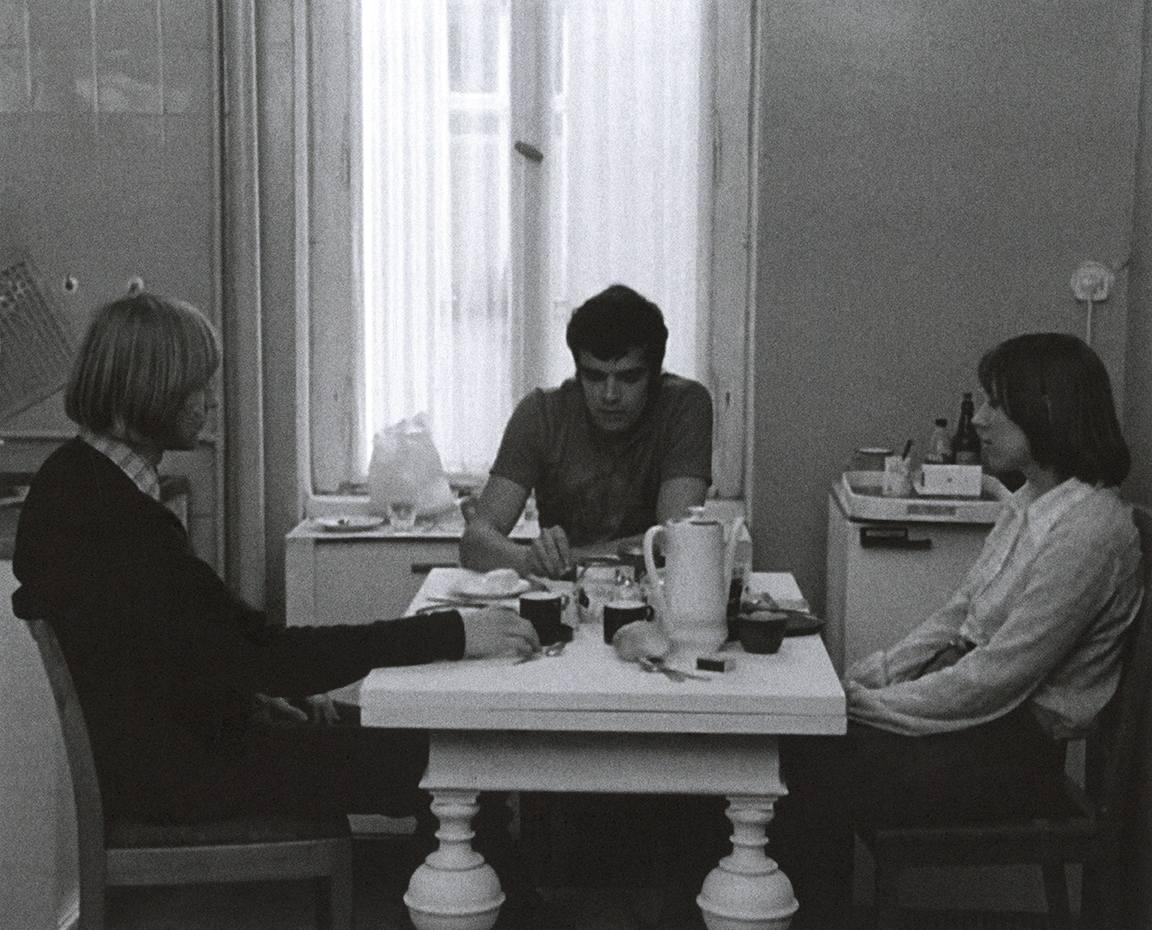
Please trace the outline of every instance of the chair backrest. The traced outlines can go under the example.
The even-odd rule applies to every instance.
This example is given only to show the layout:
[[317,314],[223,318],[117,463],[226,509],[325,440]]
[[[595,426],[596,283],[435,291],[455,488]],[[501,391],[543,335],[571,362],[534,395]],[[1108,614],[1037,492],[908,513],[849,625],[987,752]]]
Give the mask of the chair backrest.
[[[1152,679],[1152,510],[1134,505],[1134,519],[1139,531],[1143,556],[1142,573],[1145,588],[1143,600],[1126,636],[1118,689],[1103,716],[1100,738],[1094,748],[1097,759],[1089,759],[1089,788],[1096,801],[1099,815],[1117,829],[1132,812],[1135,769],[1145,730]],[[1097,769],[1094,777],[1092,767],[1094,761]]]
[[[83,909],[85,895],[98,893],[102,899],[106,862],[103,807],[89,734],[70,671],[55,632],[46,620],[36,619],[27,622],[38,648],[58,711],[63,741],[71,772],[76,813],[81,903]],[[89,891],[88,879],[99,882],[100,888]]]

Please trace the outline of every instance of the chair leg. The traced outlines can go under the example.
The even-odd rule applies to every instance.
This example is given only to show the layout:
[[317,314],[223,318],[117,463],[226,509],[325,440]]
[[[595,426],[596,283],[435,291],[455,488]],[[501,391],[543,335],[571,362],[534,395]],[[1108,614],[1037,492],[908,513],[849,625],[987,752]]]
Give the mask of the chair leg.
[[876,919],[875,930],[897,930],[899,923],[899,889],[901,870],[899,866],[884,861],[880,856],[875,856],[875,903]]
[[75,930],[105,930],[106,912],[106,892],[105,873],[101,862],[89,860],[81,862],[78,876],[79,908],[79,915]]
[[318,924],[325,930],[353,930],[354,922],[351,842],[343,846],[342,850],[337,854],[333,863],[332,873],[328,878],[316,879]]
[[1061,862],[1045,862],[1042,867],[1048,913],[1048,925],[1051,930],[1072,930],[1071,910],[1065,868],[1065,864]]
[[95,894],[80,895],[79,908],[79,916],[73,930],[105,930],[105,912],[104,893],[103,889],[98,889]]

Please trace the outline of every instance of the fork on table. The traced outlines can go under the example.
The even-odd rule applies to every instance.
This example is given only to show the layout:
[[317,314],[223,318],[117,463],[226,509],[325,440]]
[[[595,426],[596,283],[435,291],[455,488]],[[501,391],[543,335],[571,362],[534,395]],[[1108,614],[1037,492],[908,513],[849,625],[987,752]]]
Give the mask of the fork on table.
[[566,644],[563,640],[556,643],[543,647],[541,649],[529,654],[518,659],[514,664],[521,664],[544,657],[552,657],[559,656],[563,651]]

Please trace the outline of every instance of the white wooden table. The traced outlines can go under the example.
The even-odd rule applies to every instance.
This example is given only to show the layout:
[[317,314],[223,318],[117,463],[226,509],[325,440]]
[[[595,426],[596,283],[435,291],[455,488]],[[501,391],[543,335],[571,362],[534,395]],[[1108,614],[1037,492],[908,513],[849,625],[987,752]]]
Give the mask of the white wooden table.
[[[733,825],[733,851],[710,873],[697,900],[709,930],[786,928],[797,905],[789,882],[763,850],[774,801],[787,792],[779,773],[778,736],[785,734],[843,734],[846,728],[845,697],[820,636],[788,637],[776,655],[754,656],[735,651],[733,669],[702,680],[675,682],[618,659],[597,626],[584,625],[561,655],[517,664],[511,658],[462,661],[373,671],[361,686],[362,721],[367,725],[429,729],[431,758],[421,785],[432,793],[440,846],[413,875],[405,900],[417,929],[487,930],[495,921],[503,897],[496,874],[469,845],[479,791],[603,792],[724,795],[729,799],[727,815]],[[782,602],[802,604],[802,597],[790,573],[755,573],[749,584]],[[467,573],[462,569],[434,569],[411,605],[414,609],[455,587]],[[673,656],[668,664],[691,670],[695,658]]]

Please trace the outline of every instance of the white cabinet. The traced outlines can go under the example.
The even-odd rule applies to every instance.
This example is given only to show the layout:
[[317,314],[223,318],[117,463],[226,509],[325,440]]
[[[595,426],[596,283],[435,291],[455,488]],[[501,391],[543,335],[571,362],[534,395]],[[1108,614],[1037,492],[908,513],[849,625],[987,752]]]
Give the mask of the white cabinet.
[[0,879],[6,895],[0,905],[0,927],[50,928],[67,926],[74,917],[77,905],[77,850],[71,779],[60,731],[58,715],[39,653],[26,624],[12,614],[11,597],[17,586],[9,559],[0,561],[0,701],[5,710],[4,734],[0,744]]
[[976,559],[998,511],[997,504],[950,513],[944,503],[921,505],[921,513],[909,514],[906,507],[899,520],[859,516],[860,512],[877,513],[875,509],[858,507],[856,498],[839,482],[829,497],[826,618],[825,639],[836,669],[842,674],[855,660],[894,643],[948,599]]
[[[405,613],[428,572],[435,567],[453,567],[459,565],[459,543],[465,524],[457,509],[433,523],[420,522],[412,531],[394,531],[387,525],[364,532],[329,532],[316,521],[307,518],[286,535],[285,558],[286,590],[286,621],[294,625],[327,625],[399,618]],[[521,520],[512,531],[512,539],[530,540],[539,534],[535,520]]]
[[[388,527],[363,533],[331,533],[319,527],[314,521],[304,520],[285,537],[286,622],[299,625],[333,625],[402,617],[431,567],[457,565],[463,520],[449,522],[445,527],[422,527],[410,533],[393,533]],[[358,701],[359,682],[332,692],[333,698],[354,703]]]
[[332,534],[315,528],[310,521],[304,521],[286,536],[286,617],[289,624],[327,625],[396,618],[403,615],[431,567],[458,565],[459,533],[429,533],[418,538],[413,535],[359,534]]

